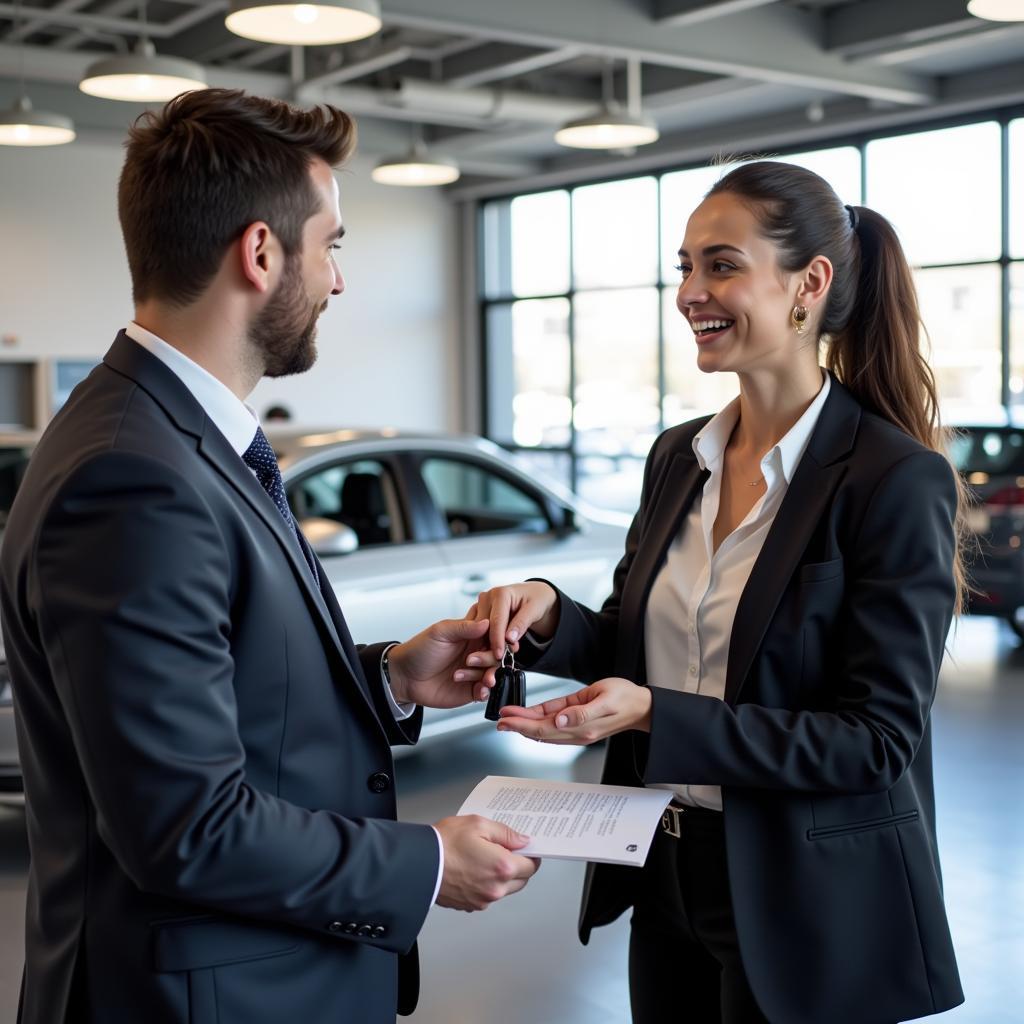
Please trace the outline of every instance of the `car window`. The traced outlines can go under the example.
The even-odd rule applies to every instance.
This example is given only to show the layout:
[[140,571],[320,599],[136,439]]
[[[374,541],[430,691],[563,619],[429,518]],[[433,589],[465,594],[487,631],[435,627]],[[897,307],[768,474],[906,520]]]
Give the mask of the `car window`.
[[964,474],[983,473],[990,475],[1024,475],[1024,431],[1006,427],[969,427],[958,428],[950,446],[950,455],[955,466]]
[[403,541],[405,536],[395,485],[389,468],[377,460],[363,459],[336,463],[307,475],[288,485],[287,496],[294,515],[300,521],[314,517],[332,520],[349,526],[356,532],[360,548]]
[[497,473],[478,464],[447,457],[428,457],[423,460],[421,468],[423,479],[432,498],[444,516],[453,537],[477,534],[504,532],[542,533],[551,527],[541,502],[523,489]]

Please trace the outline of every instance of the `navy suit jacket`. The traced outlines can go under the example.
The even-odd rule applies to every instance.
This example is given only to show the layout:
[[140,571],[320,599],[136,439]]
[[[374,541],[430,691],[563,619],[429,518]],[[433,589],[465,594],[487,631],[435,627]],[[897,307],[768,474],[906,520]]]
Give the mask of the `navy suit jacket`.
[[[836,380],[738,604],[730,647],[725,700],[652,686],[652,733],[623,733],[610,739],[603,782],[628,785],[680,782],[721,785],[729,877],[741,955],[754,995],[768,1019],[789,1024],[881,1024],[938,1012],[964,1001],[943,904],[934,815],[930,712],[955,598],[952,569],[956,489],[949,462],[860,406]],[[691,443],[706,419],[671,428],[659,438],[647,462],[641,502],[607,601],[597,613],[562,595],[558,631],[544,656],[527,642],[521,656],[539,669],[584,681],[619,675],[645,685],[644,622],[650,588],[704,480]],[[593,927],[611,922],[632,904],[637,869],[604,865],[588,868],[580,924],[584,943]]]
[[317,589],[295,539],[267,495],[178,378],[155,357],[121,334],[99,367],[76,390],[37,445],[3,538],[0,597],[14,689],[31,853],[26,926],[26,967],[19,1020],[24,1024],[280,1024],[281,1020],[393,1022],[399,995],[407,1013],[416,1001],[415,940],[430,904],[440,859],[436,836],[428,826],[397,823],[390,744],[416,741],[422,713],[396,724],[379,678],[380,646],[356,650],[329,584]]

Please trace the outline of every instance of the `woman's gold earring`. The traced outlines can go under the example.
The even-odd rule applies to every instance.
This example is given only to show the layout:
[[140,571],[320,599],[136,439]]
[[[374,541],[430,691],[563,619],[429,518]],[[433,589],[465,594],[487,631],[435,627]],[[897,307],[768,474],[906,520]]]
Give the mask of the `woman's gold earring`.
[[791,314],[791,322],[798,335],[803,336],[806,332],[806,327],[809,311],[807,307],[801,305],[797,305],[793,307]]

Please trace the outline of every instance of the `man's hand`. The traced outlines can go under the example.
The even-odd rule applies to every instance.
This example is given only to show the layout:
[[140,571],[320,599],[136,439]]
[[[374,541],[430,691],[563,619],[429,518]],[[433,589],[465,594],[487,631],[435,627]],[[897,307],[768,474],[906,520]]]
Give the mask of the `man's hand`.
[[539,860],[512,853],[528,844],[529,838],[514,831],[508,826],[476,815],[446,817],[433,826],[440,832],[444,849],[444,865],[442,881],[436,902],[439,906],[466,911],[484,910],[492,903],[523,888],[539,866]]
[[651,691],[624,678],[610,677],[598,681],[573,693],[530,707],[505,706],[501,710],[497,731],[511,731],[536,740],[559,744],[586,745],[626,730],[651,731]]
[[388,658],[392,692],[397,703],[414,703],[433,708],[451,708],[487,698],[489,684],[482,684],[483,670],[463,666],[468,652],[478,648],[480,640],[486,635],[489,624],[486,619],[475,620],[441,620],[406,642],[392,648]]

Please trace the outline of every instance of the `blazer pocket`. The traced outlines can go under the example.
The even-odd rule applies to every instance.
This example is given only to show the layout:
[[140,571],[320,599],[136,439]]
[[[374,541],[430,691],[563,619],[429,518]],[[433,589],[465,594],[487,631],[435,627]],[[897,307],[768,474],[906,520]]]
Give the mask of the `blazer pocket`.
[[817,582],[835,578],[843,575],[843,558],[838,558],[824,562],[804,564],[800,570],[800,581],[804,583]]
[[881,818],[864,820],[856,822],[833,826],[812,828],[807,831],[807,839],[813,841],[877,830],[909,823],[915,821],[919,818],[918,809]]
[[154,923],[153,928],[153,952],[155,969],[160,972],[190,971],[288,954],[298,949],[299,941],[289,934],[247,925],[213,919],[192,919]]

